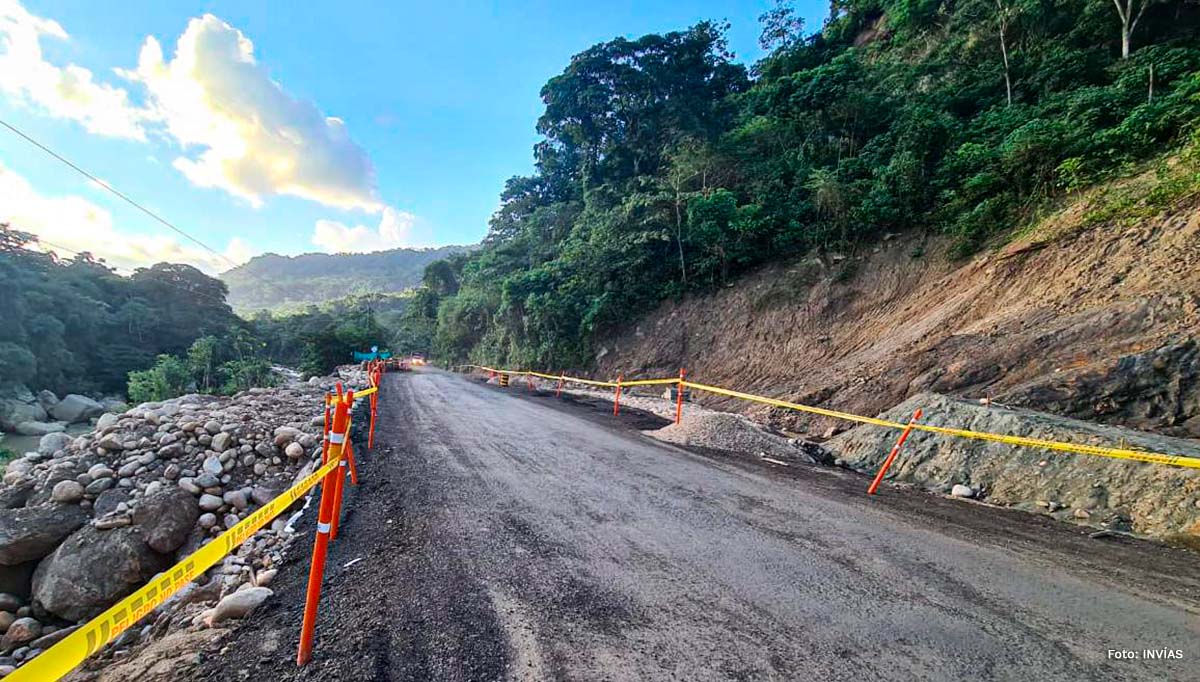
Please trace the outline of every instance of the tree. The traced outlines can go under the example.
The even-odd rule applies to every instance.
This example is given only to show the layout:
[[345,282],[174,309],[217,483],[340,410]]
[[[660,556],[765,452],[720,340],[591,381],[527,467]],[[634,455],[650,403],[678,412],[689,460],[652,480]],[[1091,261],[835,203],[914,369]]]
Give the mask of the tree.
[[1117,0],[1113,0],[1121,23],[1121,59],[1127,59],[1131,51],[1132,35],[1148,6],[1155,0]]
[[629,40],[620,38],[593,47],[573,57],[567,69],[547,83],[540,92],[547,108],[538,121],[538,130],[553,148],[578,161],[578,171],[586,183],[621,179],[657,171],[662,155],[673,142],[686,138],[711,139],[723,126],[723,109],[719,106],[725,96],[742,91],[748,84],[745,68],[730,62],[723,25],[703,21],[687,30]]
[[166,400],[184,394],[193,384],[186,363],[175,357],[168,355],[160,355],[152,368],[142,371],[133,371],[129,373],[127,394],[130,400],[137,403]]
[[215,380],[216,360],[218,341],[215,336],[205,336],[194,341],[188,351],[187,360],[189,368],[201,392],[208,393],[213,390]]
[[774,7],[757,18],[762,27],[759,42],[760,47],[767,51],[786,51],[791,49],[799,43],[803,36],[803,18],[796,15],[792,3],[788,0],[776,0]]
[[1012,106],[1012,82],[1007,41],[1007,35],[1010,24],[1018,11],[1016,5],[1010,0],[995,0],[997,12],[998,34],[1004,70],[1004,76],[1006,92],[1006,105]]

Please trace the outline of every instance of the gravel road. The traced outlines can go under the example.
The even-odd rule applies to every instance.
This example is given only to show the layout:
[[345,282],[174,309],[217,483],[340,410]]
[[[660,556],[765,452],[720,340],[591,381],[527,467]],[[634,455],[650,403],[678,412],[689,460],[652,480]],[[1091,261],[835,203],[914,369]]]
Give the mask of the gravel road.
[[[386,375],[377,450],[360,456],[361,485],[350,493],[340,536],[330,555],[314,661],[301,670],[293,665],[307,565],[307,542],[299,542],[275,581],[276,596],[212,651],[201,652],[186,679],[225,680],[1195,680],[1200,659],[1200,569],[1193,553],[1129,539],[1089,540],[1085,531],[1036,516],[894,488],[867,499],[862,476],[815,466],[778,467],[728,455],[692,452],[651,440],[638,432],[664,423],[652,415],[626,409],[615,419],[608,404],[491,386],[436,370]],[[1182,650],[1183,660],[1145,660],[1145,649]],[[1110,658],[1110,650],[1136,652],[1138,659]]]

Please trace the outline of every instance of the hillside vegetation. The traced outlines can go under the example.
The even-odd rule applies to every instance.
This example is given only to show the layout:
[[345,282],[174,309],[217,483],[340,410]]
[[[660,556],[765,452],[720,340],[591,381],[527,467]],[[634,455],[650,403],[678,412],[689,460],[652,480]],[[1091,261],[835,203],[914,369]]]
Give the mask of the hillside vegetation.
[[229,290],[228,302],[238,313],[245,314],[261,310],[276,312],[294,312],[311,305],[317,305],[356,295],[404,291],[417,287],[427,264],[466,251],[468,247],[447,246],[427,249],[398,249],[362,254],[333,254],[313,253],[290,257],[273,254],[260,255],[220,276]]
[[0,223],[0,349],[0,392],[18,384],[60,393],[123,393],[129,371],[145,369],[161,354],[183,355],[198,337],[227,334],[240,323],[225,302],[225,285],[188,265],[161,263],[124,277],[85,253],[65,262],[27,246],[36,239]]
[[385,328],[403,314],[413,295],[376,294],[345,297],[286,316],[261,313],[249,320],[237,317],[226,302],[226,285],[188,265],[160,263],[123,276],[85,252],[66,260],[38,250],[37,237],[0,223],[0,350],[0,424],[10,430],[16,423],[8,417],[34,401],[34,393],[47,390],[55,394],[122,395],[133,401],[161,400],[190,392],[226,394],[272,383],[270,362],[285,363],[312,375],[329,373],[335,365],[352,360],[352,351],[386,344],[392,332]]
[[856,264],[840,255],[893,234],[916,230],[943,233],[950,242],[945,259],[963,258],[1006,233],[1029,225],[1064,197],[1135,171],[1185,140],[1200,112],[1200,6],[1177,1],[1146,4],[1100,0],[914,0],[834,2],[829,22],[810,36],[786,4],[763,16],[763,41],[771,53],[748,72],[727,53],[722,26],[704,22],[684,31],[599,44],[579,54],[544,87],[534,176],[509,179],[481,251],[448,264],[450,282],[417,293],[423,304],[409,309],[408,323],[443,359],[471,359],[555,368],[591,365],[600,337],[622,328],[663,300],[717,287],[756,265],[827,253],[849,279]]

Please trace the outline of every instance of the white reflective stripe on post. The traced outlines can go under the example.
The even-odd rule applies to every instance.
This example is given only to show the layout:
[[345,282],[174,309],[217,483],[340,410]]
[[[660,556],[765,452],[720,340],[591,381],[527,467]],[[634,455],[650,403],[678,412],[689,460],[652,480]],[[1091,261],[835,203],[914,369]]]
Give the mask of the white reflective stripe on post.
[[346,467],[348,466],[348,462],[344,459],[340,462],[339,466],[342,467]]
[[323,533],[327,534],[331,532],[331,524],[318,522],[317,526],[317,530],[319,533]]
[[340,444],[344,443],[345,437],[345,433],[331,433],[329,437],[329,442],[333,444]]

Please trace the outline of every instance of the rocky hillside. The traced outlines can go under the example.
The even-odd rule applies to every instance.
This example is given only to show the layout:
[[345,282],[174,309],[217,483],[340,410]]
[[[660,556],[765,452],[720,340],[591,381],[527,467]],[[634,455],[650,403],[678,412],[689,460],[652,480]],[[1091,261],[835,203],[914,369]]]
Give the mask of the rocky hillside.
[[471,247],[458,245],[424,249],[398,249],[362,254],[334,254],[312,253],[289,257],[272,254],[260,255],[220,276],[230,290],[226,301],[238,312],[244,314],[260,310],[297,310],[311,304],[319,304],[340,299],[350,295],[399,292],[413,288],[421,282],[425,266],[434,261],[469,251]]
[[[1200,471],[1190,469],[1134,463],[1115,459],[1057,453],[985,441],[956,439],[914,430],[888,479],[910,483],[935,491],[1048,514],[1059,519],[1119,531],[1133,531],[1200,546]],[[1121,444],[1126,447],[1200,458],[1200,442],[1151,434],[1018,409],[1011,409],[922,392],[882,414],[883,418],[905,422],[918,407],[924,410],[927,424],[1086,444]],[[849,466],[874,474],[896,440],[895,430],[859,426],[824,443]]]
[[[599,362],[602,373],[630,376],[673,375],[683,366],[695,380],[874,416],[923,391],[994,401],[1070,417],[1190,438],[1200,437],[1200,276],[1200,200],[1193,196],[1156,215],[1140,218],[1132,205],[1121,218],[1096,222],[1116,193],[1146,191],[1134,180],[1067,207],[1024,235],[963,263],[948,257],[946,240],[917,234],[892,236],[866,253],[826,253],[789,264],[766,268],[716,293],[669,302],[604,343]],[[751,412],[781,428],[820,435],[834,423],[729,400],[727,409]]]
[[[315,378],[311,384],[294,383],[284,387],[251,390],[230,398],[190,395],[164,402],[141,404],[122,414],[106,412],[96,420],[94,431],[75,437],[56,431],[43,436],[38,449],[8,463],[0,490],[0,675],[32,658],[181,558],[231,527],[309,472],[320,452],[323,385]],[[282,516],[209,572],[209,579],[198,581],[156,610],[144,628],[130,629],[109,648],[109,654],[181,624],[210,624],[245,613],[271,595],[267,586],[292,534]]]

